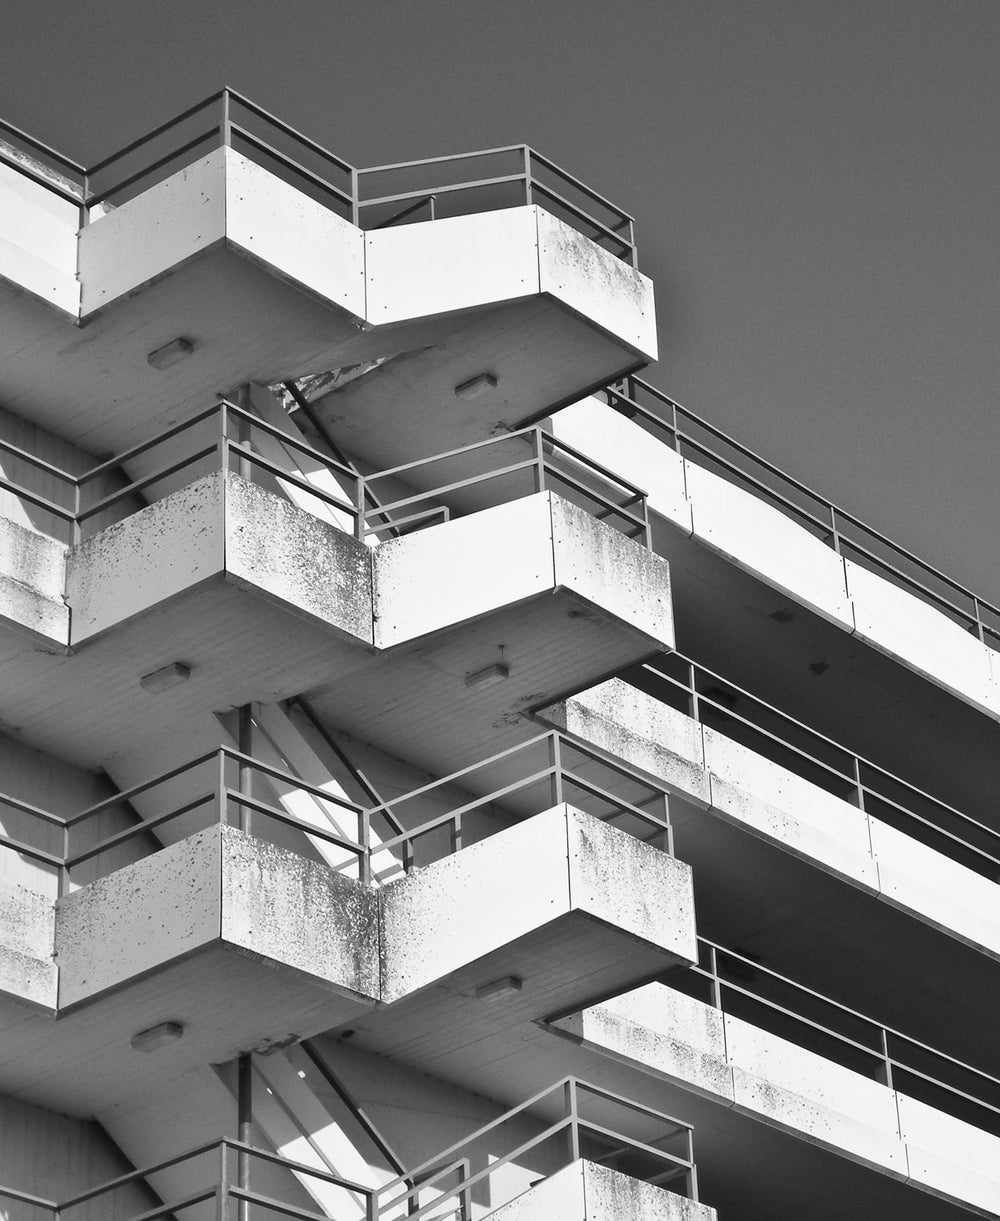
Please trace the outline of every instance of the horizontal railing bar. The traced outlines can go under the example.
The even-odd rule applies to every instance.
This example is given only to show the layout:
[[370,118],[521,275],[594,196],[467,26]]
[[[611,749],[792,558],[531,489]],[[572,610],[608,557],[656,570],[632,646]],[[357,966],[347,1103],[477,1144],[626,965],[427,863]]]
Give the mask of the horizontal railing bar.
[[284,445],[310,457],[325,468],[335,470],[339,473],[354,480],[358,479],[358,473],[344,463],[323,453],[304,440],[299,438],[232,402],[222,398],[216,405],[216,411],[224,406],[230,415],[244,420],[253,428],[272,436]]
[[24,461],[52,476],[65,482],[72,484],[77,483],[77,477],[70,473],[4,439],[0,439],[0,449],[16,458]]
[[219,1148],[221,1141],[214,1140],[185,1151],[155,1164],[130,1171],[102,1184],[87,1190],[59,1204],[59,1208],[66,1209],[77,1206],[100,1195],[140,1179],[146,1178],[187,1160],[191,1160]]
[[[229,1186],[226,1193],[232,1198],[250,1203],[256,1204],[270,1211],[278,1213],[284,1216],[295,1218],[299,1221],[329,1221],[330,1214],[313,1212],[280,1201],[248,1189],[235,1186]],[[367,1191],[366,1196],[371,1194]]]
[[449,460],[456,457],[463,456],[481,449],[505,443],[520,437],[527,438],[536,432],[536,427],[531,426],[484,439],[468,445],[372,473],[364,477],[366,482],[372,482],[377,479],[381,479],[406,473],[413,469]]
[[196,463],[217,452],[217,444],[214,440],[211,444],[178,460],[170,465],[132,482],[123,488],[102,498],[77,514],[76,520],[82,523],[97,515],[123,500],[130,498],[147,488]]
[[254,465],[267,471],[282,481],[293,485],[331,506],[342,511],[355,518],[359,516],[358,508],[346,499],[342,499],[324,490],[257,453],[231,441],[229,447],[231,453],[239,455]]
[[24,500],[36,507],[51,513],[61,520],[71,523],[76,520],[72,511],[25,487],[0,476],[0,489],[8,492],[19,499]]
[[280,1154],[226,1136],[216,1144],[280,1166],[288,1170],[305,1174],[335,1186],[340,1186],[349,1191],[364,1195],[373,1195],[371,1188],[328,1171],[319,1169],[306,1163],[288,1158]]
[[354,173],[354,167],[335,154],[248,98],[229,87],[223,92],[228,92],[230,98],[237,103],[273,125],[285,134],[290,136],[297,142],[303,145],[332,163],[348,175]]
[[[670,824],[592,783],[577,776],[569,770],[562,769],[563,780],[571,786],[579,788],[613,806],[619,813],[607,816],[610,818],[625,815],[629,815],[660,830],[669,830]],[[662,792],[654,792],[654,796],[662,796]]]
[[[235,804],[255,811],[284,824],[295,828],[307,835],[314,836],[343,849],[360,858],[365,855],[365,848],[360,842],[351,840],[344,836],[308,822],[286,812],[275,808],[247,794],[242,794],[228,787],[224,792],[226,800]],[[378,845],[376,851],[382,846]]]
[[221,748],[217,748],[182,764],[176,766],[154,777],[115,794],[66,819],[65,824],[70,827],[102,810],[138,795],[156,786],[204,764],[218,757]]
[[667,1113],[603,1087],[575,1078],[577,1088],[579,1092],[593,1095],[656,1120],[673,1125],[676,1130],[692,1132],[692,1125]]
[[545,429],[541,429],[543,438],[551,444],[553,451],[558,451],[567,454],[584,466],[599,473],[606,481],[634,494],[637,498],[645,498],[649,493],[603,465],[574,446],[551,433]]
[[612,204],[608,199],[556,164],[533,148],[528,147],[527,151],[531,161],[536,161],[578,189],[589,199],[604,206],[608,212],[614,214],[620,218],[620,223],[634,223],[634,217],[616,205]]
[[221,89],[205,98],[156,127],[87,169],[86,173],[93,175],[99,172],[114,161],[122,158],[171,129],[222,98],[227,90]]
[[33,847],[5,834],[0,833],[0,847],[6,848],[44,864],[57,868],[61,867],[65,863],[55,855],[44,850]]
[[374,228],[378,230],[390,227],[406,217],[414,214],[426,205],[431,204],[436,200],[436,192],[431,192],[420,197],[411,205],[400,210],[384,220],[380,221]]
[[375,511],[370,509],[366,514],[365,535],[387,531],[398,530],[405,526],[437,516],[442,516],[442,523],[450,520],[450,511],[448,506],[437,506],[418,513],[411,514],[401,518],[396,516],[391,522],[369,522],[367,517],[380,515]]
[[228,746],[224,746],[218,749],[229,759],[248,766],[261,773],[288,783],[296,789],[304,791],[322,800],[336,805],[352,814],[359,815],[364,813],[365,807],[346,798],[329,793],[320,786],[313,785],[290,771],[265,762]]
[[181,422],[166,429],[152,438],[142,442],[94,467],[77,477],[77,483],[83,484],[109,471],[116,470],[153,448],[189,429],[220,412],[223,405],[230,407],[224,400],[219,400]]
[[431,193],[435,196],[477,190],[488,187],[526,181],[523,172],[445,185],[435,185],[400,193],[360,201],[360,208],[365,209],[392,203],[403,203],[412,199],[426,199]]
[[[626,1142],[625,1148],[631,1150],[639,1150],[660,1160],[669,1162],[673,1165],[688,1170],[692,1168],[694,1163],[675,1154],[659,1149],[636,1138],[628,1137],[623,1134],[586,1119],[581,1118],[576,1121],[579,1129],[594,1135]],[[685,1128],[671,1132],[670,1136],[677,1136],[679,1132],[690,1130]]]
[[0,1186],[0,1197],[7,1198],[51,1211],[56,1212],[60,1207],[58,1202],[53,1201],[11,1188]]
[[530,457],[524,461],[492,470],[444,485],[382,505],[380,511],[389,512],[441,495],[460,490],[524,470],[535,468],[538,464],[534,457]]
[[67,189],[52,181],[50,177],[32,165],[21,161],[0,149],[0,159],[6,166],[37,184],[43,186],[54,195],[80,209],[84,206],[82,194]]
[[[484,150],[477,150],[465,153],[443,155],[424,159],[360,168],[358,174],[360,179],[368,175],[393,171],[398,171],[420,167],[466,160],[473,160],[513,153],[523,156],[526,146],[517,144]],[[360,200],[362,204],[369,200]]]
[[67,868],[71,868],[104,853],[114,847],[146,832],[150,832],[160,825],[178,818],[214,800],[215,793],[211,792],[191,800],[180,807],[169,812],[145,819],[104,839],[97,844],[74,855],[68,856],[64,863]]
[[309,182],[327,192],[349,208],[353,206],[352,196],[307,167],[240,125],[232,123],[231,131],[262,152],[272,157],[278,162]]
[[[159,1206],[129,1217],[128,1221],[151,1221],[155,1218],[162,1217],[171,1217],[185,1209],[217,1197],[218,1188],[214,1186],[183,1199]],[[64,1205],[60,1207],[64,1209],[68,1206]]]
[[175,150],[165,155],[119,182],[99,193],[89,195],[86,202],[87,206],[91,208],[107,200],[110,196],[126,189],[141,179],[151,175],[164,166],[177,159],[220,133],[220,128],[216,126],[193,138]]
[[49,145],[24,131],[15,125],[6,120],[0,120],[0,130],[30,145],[34,150],[57,161],[66,168],[76,173],[87,174],[87,168],[65,156]]
[[607,516],[616,514],[637,525],[645,526],[645,519],[634,513],[628,508],[600,494],[572,476],[567,474],[557,467],[553,467],[548,461],[543,460],[544,468],[554,481],[566,484],[577,491],[605,508]]
[[603,236],[618,244],[626,251],[630,251],[634,248],[632,242],[604,224],[548,186],[533,177],[530,183],[531,192],[537,192],[564,209],[589,226],[597,230],[598,236]]

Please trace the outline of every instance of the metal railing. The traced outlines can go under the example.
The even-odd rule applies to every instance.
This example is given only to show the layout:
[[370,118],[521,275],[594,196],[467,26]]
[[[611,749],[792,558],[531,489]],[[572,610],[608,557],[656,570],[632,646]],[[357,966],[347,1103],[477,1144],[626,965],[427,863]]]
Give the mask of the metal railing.
[[630,377],[603,390],[610,405],[665,442],[682,456],[690,456],[779,508],[837,553],[861,564],[938,610],[994,649],[1000,650],[1000,609],[811,489],[640,378]]
[[749,1022],[878,1081],[972,1124],[1000,1136],[1000,1079],[883,1024],[721,945],[699,937],[699,963],[687,971],[707,984],[709,1002],[719,1010]]
[[106,209],[120,205],[196,159],[220,147],[233,147],[319,201],[353,224],[373,228],[417,220],[472,213],[536,203],[634,267],[637,261],[633,217],[526,144],[374,167],[360,170],[228,86],[219,90],[86,169],[9,124],[0,121],[0,159],[80,208],[80,226]]
[[233,89],[223,88],[88,168],[85,179],[87,209],[103,204],[119,205],[194,159],[220,147],[233,147],[320,200],[344,218],[356,222],[356,171],[351,165]]
[[[364,534],[377,533],[392,524],[397,530],[449,520],[453,513],[449,505],[436,502],[447,495],[457,500],[490,482],[504,480],[507,488],[497,496],[495,486],[488,498],[490,504],[549,489],[558,491],[631,538],[639,537],[645,546],[650,546],[650,531],[645,492],[536,425],[365,476],[356,513],[365,520]],[[437,484],[433,488],[390,499],[376,488],[383,481],[421,479]],[[438,484],[441,474],[429,475],[433,467],[446,468],[452,466],[452,477]],[[461,470],[473,464],[488,468],[461,478]],[[377,507],[367,507],[369,497],[377,501]]]
[[[24,484],[0,475],[0,487],[63,523],[66,542],[77,543],[85,536],[87,524],[106,512],[121,513],[127,502],[161,485],[172,491],[176,476],[186,471],[185,483],[213,470],[236,470],[247,476],[264,473],[290,494],[293,488],[306,499],[313,497],[357,523],[356,495],[357,477],[354,471],[232,402],[222,399],[208,408],[77,476],[61,469],[0,438],[0,453],[25,463],[66,488],[61,502],[40,494]],[[344,493],[332,493],[298,474],[285,463],[273,461],[252,447],[264,437],[292,454],[329,473],[346,486]],[[111,493],[101,493],[101,484],[112,479],[121,485]],[[129,467],[144,470],[138,478],[128,477]],[[157,460],[156,450],[167,451],[167,458]],[[137,511],[145,504],[140,500],[131,511]]]
[[[359,1204],[367,1221],[376,1221],[374,1191],[342,1177],[237,1140],[222,1138],[118,1177],[58,1202],[0,1185],[0,1199],[31,1206],[55,1221],[74,1221],[76,1208],[97,1203],[104,1215],[126,1221],[152,1221],[183,1216],[183,1210],[211,1201],[215,1202],[215,1216],[226,1221],[244,1221],[253,1216],[283,1216],[305,1221],[321,1221],[327,1214],[292,1202],[306,1184],[334,1199],[342,1194],[345,1202]],[[141,1193],[152,1200],[155,1194],[147,1181],[179,1168],[184,1172],[185,1190],[149,1207],[134,1210],[118,1193]],[[289,1177],[290,1192],[278,1197],[253,1190],[254,1167],[259,1165],[273,1168]]]
[[[513,1163],[539,1171],[536,1182],[581,1159],[604,1165],[658,1186],[667,1185],[697,1202],[697,1176],[691,1125],[570,1076],[539,1093],[407,1174],[413,1185],[397,1178],[377,1191],[374,1220],[404,1211],[407,1217],[455,1218],[459,1221],[472,1221],[472,1196],[475,1189],[496,1184],[498,1174]],[[556,1113],[540,1131],[525,1139],[523,1132],[538,1112],[544,1115]],[[505,1204],[500,1187],[490,1192],[490,1210]],[[514,1146],[498,1157],[501,1142]],[[473,1173],[474,1161],[489,1163]],[[433,1193],[433,1198],[422,1204],[420,1196]],[[514,1187],[515,1196],[528,1188]]]
[[[331,867],[366,884],[385,881],[417,867],[418,845],[430,844],[420,864],[460,851],[468,839],[471,819],[503,801],[510,802],[522,819],[567,801],[590,814],[672,854],[673,848],[666,793],[626,765],[551,731],[378,805],[365,806],[307,782],[295,773],[224,745],[112,795],[69,817],[60,817],[14,797],[0,794],[0,811],[14,811],[31,829],[29,836],[0,833],[0,845],[58,873],[60,894],[67,894],[87,865],[86,883],[158,851],[163,846],[160,832],[169,827],[171,843],[216,825],[236,825],[260,837],[285,843],[284,827],[306,836]],[[445,806],[442,812],[403,831],[399,811]],[[474,827],[476,840],[499,829],[494,823],[479,821]],[[127,821],[127,825],[105,833],[101,823]],[[139,819],[135,812],[144,806],[157,811]],[[290,808],[305,801],[309,811],[303,815]]]
[[403,223],[536,203],[634,267],[637,263],[634,222],[630,215],[531,148],[524,144],[360,169],[358,173],[359,223],[365,228],[380,228]]
[[1000,832],[906,781],[717,674],[679,654],[647,662],[622,674],[622,678],[708,727],[717,730],[887,824],[907,834],[993,882],[1000,881]]

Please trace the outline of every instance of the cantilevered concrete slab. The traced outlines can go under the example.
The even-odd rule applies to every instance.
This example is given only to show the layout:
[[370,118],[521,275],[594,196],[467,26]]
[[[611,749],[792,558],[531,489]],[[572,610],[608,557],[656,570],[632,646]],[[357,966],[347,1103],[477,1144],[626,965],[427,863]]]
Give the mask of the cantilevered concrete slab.
[[[38,224],[0,249],[0,324],[11,323],[0,341],[0,399],[6,407],[95,452],[118,452],[205,406],[205,395],[249,381],[269,383],[379,360],[393,374],[379,383],[380,411],[371,411],[365,381],[320,414],[344,424],[343,447],[381,465],[428,450],[410,444],[419,437],[433,450],[440,437],[431,426],[434,419],[454,439],[480,439],[495,425],[571,399],[655,358],[655,323],[651,283],[640,273],[535,205],[366,233],[229,147],[211,152],[75,233],[60,215],[61,243],[79,249],[79,285],[64,267],[39,271],[31,233],[55,222],[40,210]],[[500,394],[475,403],[456,400],[453,387],[485,371],[498,380]],[[188,358],[165,370],[150,367],[146,356],[180,337],[193,347]],[[442,421],[441,386],[462,410]],[[39,309],[24,308],[24,291],[39,299]],[[75,317],[72,297],[83,294]]]

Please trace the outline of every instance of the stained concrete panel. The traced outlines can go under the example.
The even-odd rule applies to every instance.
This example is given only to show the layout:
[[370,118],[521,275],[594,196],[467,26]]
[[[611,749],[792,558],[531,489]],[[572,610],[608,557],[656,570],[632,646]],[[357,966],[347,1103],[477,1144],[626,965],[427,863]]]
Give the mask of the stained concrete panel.
[[0,276],[75,317],[79,311],[80,288],[76,279],[77,261],[77,232],[79,228],[79,207],[61,198],[43,185],[5,164],[0,164],[0,213],[4,221],[4,233],[0,240]]
[[222,940],[233,948],[303,972],[329,986],[375,1000],[379,994],[378,893],[350,878],[337,875],[324,863],[312,861],[231,827],[222,827]]
[[619,1221],[626,1217],[631,1221],[714,1221],[717,1212],[712,1208],[606,1167],[587,1161],[576,1161],[558,1171],[509,1202],[490,1212],[491,1221]]
[[350,535],[243,478],[228,472],[225,481],[225,566],[228,579],[281,604],[294,613],[317,620],[364,644],[373,643],[371,556],[369,549]]
[[86,226],[79,235],[79,269],[82,288],[82,312],[84,316],[144,284],[225,238],[226,170],[225,149],[216,149]]
[[649,512],[662,517],[687,535],[692,533],[691,507],[686,495],[684,462],[680,455],[639,426],[592,395],[559,411],[552,418],[550,428],[554,436],[586,454],[645,492]]
[[[382,894],[382,999],[390,1003],[574,911],[614,926],[647,943],[686,957],[694,943],[693,899],[689,867],[567,805],[559,805],[384,887]],[[645,895],[621,895],[617,888],[623,881],[637,889],[640,872]]]
[[737,565],[814,610],[824,618],[850,632],[855,625],[846,587],[842,557],[787,515],[760,498],[691,461],[685,460],[686,489],[692,508],[693,536]]
[[365,237],[362,231],[327,207],[231,148],[225,150],[226,237],[231,244],[274,270],[277,274],[346,309],[359,320],[365,317]]
[[0,990],[19,999],[53,1009],[57,1001],[57,970],[54,958],[54,930],[55,918],[53,898],[5,879],[0,889]]
[[988,647],[966,629],[913,594],[850,560],[845,560],[848,588],[854,606],[857,636],[882,651],[899,659],[919,673],[968,702],[997,710]]
[[73,641],[74,645],[208,579],[222,576],[225,561],[224,484],[222,473],[206,476],[94,536],[72,550],[67,561],[67,598],[73,614]]
[[649,549],[559,496],[553,494],[550,498],[555,583],[582,598],[595,607],[625,624],[660,648],[672,649],[675,643],[668,562]]
[[69,645],[69,612],[63,595],[66,587],[66,548],[52,540],[5,518],[0,517],[0,615],[12,625],[37,634],[64,648]]
[[613,755],[665,785],[671,791],[704,808],[710,806],[711,794],[708,774],[705,769],[702,728],[699,723],[623,681],[612,679],[560,703],[548,706],[539,713],[540,719]]
[[732,1070],[727,1063],[723,1017],[720,1011],[661,984],[654,982],[552,1023],[555,1028],[616,1059],[641,1065],[644,1069],[727,1106],[734,1101]]
[[651,362],[658,356],[653,282],[631,266],[543,208],[536,207],[540,290],[553,296],[616,337],[620,338]]
[[365,234],[368,322],[377,325],[433,315],[537,294],[539,290],[536,207],[520,207],[375,230]]

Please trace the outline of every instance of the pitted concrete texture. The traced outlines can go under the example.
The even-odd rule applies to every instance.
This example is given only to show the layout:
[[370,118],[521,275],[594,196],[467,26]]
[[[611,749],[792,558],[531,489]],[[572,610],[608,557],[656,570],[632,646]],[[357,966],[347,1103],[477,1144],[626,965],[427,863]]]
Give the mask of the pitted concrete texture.
[[16,625],[38,634],[66,648],[69,642],[69,612],[63,597],[66,584],[66,549],[52,539],[28,529],[4,517],[0,517],[0,615]]
[[[570,806],[559,805],[391,884],[382,890],[382,1000],[387,1003],[423,987],[490,952],[575,911],[689,961],[693,960],[695,940],[692,881],[688,866]],[[510,878],[517,877],[517,889],[511,889]]]
[[698,722],[618,679],[612,679],[568,700],[547,707],[540,714],[541,720],[594,745],[643,772],[693,804],[707,808],[712,800],[709,779],[706,771],[701,727]]
[[57,1001],[57,971],[54,959],[54,934],[55,914],[52,899],[9,881],[0,889],[0,990],[20,999],[54,1009]]
[[92,883],[58,901],[56,909],[56,957],[60,972],[60,1007],[72,1004],[185,954],[219,940],[221,923],[221,857],[220,828],[212,827]]
[[661,648],[672,649],[675,643],[670,589],[669,566],[666,560],[578,506],[554,494],[550,494],[555,582],[626,625]]
[[225,566],[228,579],[284,605],[294,612],[314,618],[368,645],[373,643],[371,551],[358,540],[246,479],[229,472],[225,482]]
[[650,360],[656,360],[657,346],[653,282],[635,268],[544,209],[536,207],[540,291],[550,294],[640,351]]
[[723,1018],[719,1011],[664,985],[653,983],[556,1021],[554,1028],[616,1059],[642,1064],[645,1069],[728,1106],[734,1101],[732,1069],[727,1064]]
[[715,1221],[716,1211],[709,1206],[694,1202],[674,1193],[589,1161],[576,1161],[556,1172],[514,1199],[491,1212],[491,1221],[621,1221],[624,1217],[631,1221]]
[[224,572],[224,484],[221,472],[204,477],[97,534],[71,551],[67,563],[67,599],[72,611],[74,644]]
[[222,940],[232,947],[296,969],[331,985],[374,999],[379,995],[378,927],[378,892],[332,872],[330,868],[231,827],[222,827]]

